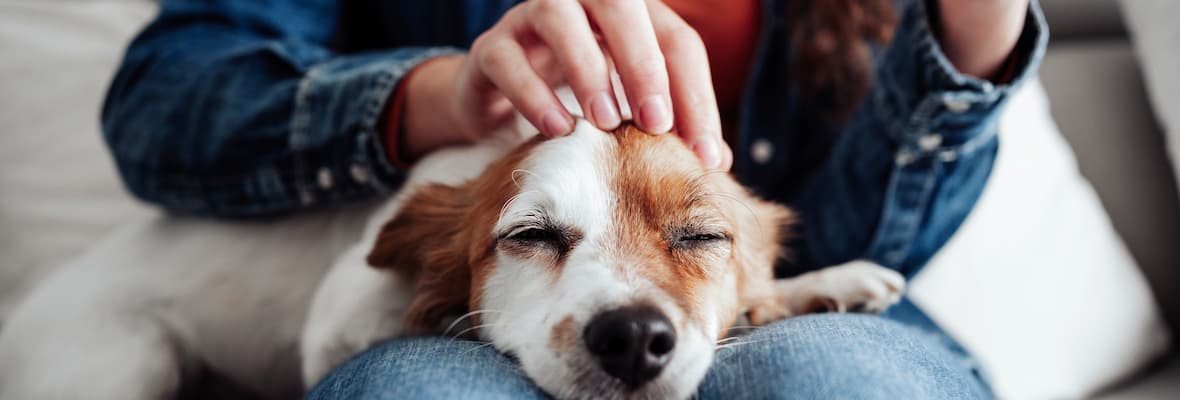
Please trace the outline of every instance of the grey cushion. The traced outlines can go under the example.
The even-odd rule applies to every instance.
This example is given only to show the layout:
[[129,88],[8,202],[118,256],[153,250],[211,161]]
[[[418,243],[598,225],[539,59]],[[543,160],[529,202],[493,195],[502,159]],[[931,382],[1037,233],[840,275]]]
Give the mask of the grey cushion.
[[1054,41],[1064,41],[1084,39],[1107,36],[1121,36],[1125,34],[1119,6],[1118,0],[1040,0],[1046,15]]
[[1096,397],[1102,400],[1155,400],[1174,399],[1180,396],[1180,357],[1173,357],[1134,380],[1129,382],[1125,385],[1117,387],[1103,395]]

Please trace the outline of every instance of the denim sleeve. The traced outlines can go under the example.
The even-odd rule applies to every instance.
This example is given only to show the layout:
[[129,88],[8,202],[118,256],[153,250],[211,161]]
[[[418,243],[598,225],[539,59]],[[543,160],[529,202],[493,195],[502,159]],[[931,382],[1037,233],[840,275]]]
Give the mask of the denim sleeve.
[[224,216],[245,216],[269,214],[364,197],[394,189],[403,175],[388,162],[377,125],[386,102],[403,74],[429,57],[461,51],[445,47],[408,47],[344,54],[333,51],[329,45],[342,18],[337,0],[224,0],[220,1],[163,1],[159,15],[131,44],[109,90],[102,112],[103,133],[127,188],[140,199],[180,212]]
[[838,264],[855,259],[868,259],[912,276],[946,243],[970,212],[988,179],[999,144],[996,133],[997,119],[1009,96],[1024,81],[1034,75],[1047,44],[1048,30],[1038,1],[1032,0],[1020,38],[1014,50],[1015,76],[1008,84],[998,85],[957,72],[941,49],[931,29],[926,0],[899,1],[899,26],[891,44],[875,53],[875,84],[862,106],[843,130],[826,162],[810,180],[794,206],[802,213],[804,222],[801,251],[805,265],[819,267]]

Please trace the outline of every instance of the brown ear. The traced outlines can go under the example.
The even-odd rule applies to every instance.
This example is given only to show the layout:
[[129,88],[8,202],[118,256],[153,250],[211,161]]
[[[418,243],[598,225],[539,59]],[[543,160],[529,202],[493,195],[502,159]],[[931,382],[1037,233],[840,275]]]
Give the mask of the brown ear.
[[791,311],[782,306],[775,288],[774,268],[777,261],[785,257],[785,241],[790,237],[790,230],[796,221],[796,215],[784,206],[748,196],[747,201],[749,212],[742,212],[742,216],[738,218],[738,228],[743,237],[735,249],[739,267],[738,289],[741,302],[751,323],[758,325],[789,316]]
[[376,268],[393,270],[415,283],[413,297],[403,322],[408,332],[416,334],[428,333],[438,329],[444,317],[453,313],[461,313],[467,305],[470,293],[471,275],[463,229],[471,201],[467,190],[439,184],[432,184],[417,188],[394,217],[383,226],[367,259],[368,264]]

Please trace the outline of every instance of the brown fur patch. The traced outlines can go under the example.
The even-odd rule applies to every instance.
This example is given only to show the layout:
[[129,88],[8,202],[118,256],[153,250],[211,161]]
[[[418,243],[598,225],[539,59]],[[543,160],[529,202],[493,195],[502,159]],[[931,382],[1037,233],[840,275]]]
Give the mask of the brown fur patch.
[[[423,334],[437,331],[446,316],[474,308],[481,295],[476,289],[481,288],[489,275],[494,253],[496,239],[492,232],[502,206],[517,191],[510,175],[524,157],[541,139],[537,138],[520,146],[507,156],[490,165],[479,177],[459,187],[433,184],[411,189],[415,192],[392,219],[384,225],[366,261],[374,267],[391,269],[415,281],[414,295],[403,322],[410,333]],[[472,322],[479,325],[479,317],[474,317]]]
[[550,348],[557,354],[569,354],[579,346],[578,335],[578,327],[572,316],[565,316],[559,323],[555,324],[551,330],[549,344]]
[[[614,133],[620,145],[613,182],[619,201],[615,220],[614,245],[623,263],[620,268],[635,267],[636,271],[622,271],[642,275],[672,297],[688,318],[704,326],[705,316],[701,314],[703,296],[723,296],[714,300],[721,308],[718,317],[724,330],[733,324],[739,314],[751,305],[751,300],[760,300],[773,293],[773,265],[781,253],[782,228],[789,222],[790,213],[783,207],[756,199],[724,172],[707,171],[676,135],[648,135],[627,124]],[[722,242],[707,242],[695,247],[678,246],[677,241],[685,232],[722,234],[726,240]],[[720,287],[719,280],[728,272],[737,274],[737,293]],[[733,271],[718,271],[727,266]],[[722,258],[728,250],[728,259]]]

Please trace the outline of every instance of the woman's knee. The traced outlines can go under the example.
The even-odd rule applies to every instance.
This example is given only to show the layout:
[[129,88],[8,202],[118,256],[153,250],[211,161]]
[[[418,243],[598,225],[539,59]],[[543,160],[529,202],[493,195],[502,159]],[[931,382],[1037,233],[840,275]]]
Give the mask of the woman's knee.
[[354,357],[335,369],[309,392],[308,399],[350,399],[354,398],[389,399],[413,398],[418,399],[489,398],[543,398],[543,394],[527,377],[516,363],[490,346],[483,343],[435,337],[424,337],[390,341],[378,345]]
[[777,397],[820,398],[844,397],[859,398],[989,398],[991,393],[974,372],[967,357],[951,352],[936,337],[877,316],[850,314],[821,314],[792,318],[758,329],[732,345],[721,349],[701,389],[702,398],[729,398],[735,396],[751,398],[773,398]]

